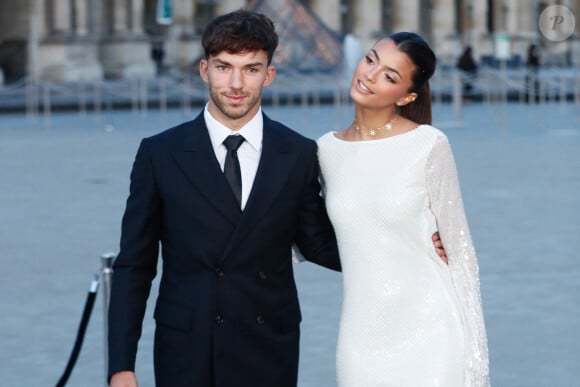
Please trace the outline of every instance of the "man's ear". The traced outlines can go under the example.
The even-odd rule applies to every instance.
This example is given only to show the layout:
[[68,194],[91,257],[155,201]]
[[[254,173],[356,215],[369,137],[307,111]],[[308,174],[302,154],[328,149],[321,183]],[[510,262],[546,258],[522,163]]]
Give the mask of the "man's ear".
[[274,66],[270,65],[267,67],[267,71],[265,79],[263,83],[263,87],[267,87],[268,86],[272,83],[275,78],[276,74],[276,69]]
[[201,77],[204,81],[204,82],[208,83],[208,63],[206,59],[201,59],[199,63],[199,72]]

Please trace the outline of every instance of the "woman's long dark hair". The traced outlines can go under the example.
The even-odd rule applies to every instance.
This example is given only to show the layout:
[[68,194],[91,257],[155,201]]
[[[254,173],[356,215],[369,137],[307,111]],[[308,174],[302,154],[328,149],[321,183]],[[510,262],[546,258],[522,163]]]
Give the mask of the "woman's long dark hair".
[[422,37],[415,33],[409,32],[399,32],[390,35],[388,38],[394,42],[400,51],[406,54],[415,65],[416,67],[412,77],[412,85],[408,92],[417,92],[417,98],[412,102],[397,108],[398,113],[402,116],[420,124],[431,124],[432,120],[431,105],[431,95],[430,91],[429,80],[435,71],[436,65],[436,56],[432,50]]

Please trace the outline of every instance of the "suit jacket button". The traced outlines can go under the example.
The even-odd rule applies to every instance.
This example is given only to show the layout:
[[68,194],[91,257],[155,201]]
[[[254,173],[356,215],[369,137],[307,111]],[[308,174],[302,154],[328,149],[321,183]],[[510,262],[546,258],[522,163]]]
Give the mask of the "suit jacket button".
[[265,321],[263,317],[264,316],[258,315],[256,319],[258,325],[260,325],[264,324]]
[[224,272],[222,268],[220,267],[222,266],[216,266],[215,268],[215,272],[216,276],[221,277],[225,276],[224,275]]
[[222,324],[224,321],[223,317],[219,314],[218,313],[215,317],[215,322],[218,324]]
[[258,277],[263,280],[265,280],[267,277],[266,273],[262,271],[259,271],[258,273]]

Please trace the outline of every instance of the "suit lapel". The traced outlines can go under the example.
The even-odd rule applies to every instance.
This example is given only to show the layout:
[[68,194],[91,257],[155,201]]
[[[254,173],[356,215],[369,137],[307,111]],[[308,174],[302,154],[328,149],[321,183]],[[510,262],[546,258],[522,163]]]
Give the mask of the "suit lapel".
[[221,213],[233,223],[238,223],[241,212],[224,177],[214,152],[205,122],[202,113],[186,127],[187,133],[184,140],[183,149],[174,153],[174,158],[181,169],[188,179],[216,210]]
[[193,186],[197,189],[214,208],[236,226],[234,233],[225,247],[221,260],[226,259],[234,249],[254,227],[257,222],[264,217],[274,203],[276,198],[283,188],[291,172],[296,160],[296,154],[292,152],[284,131],[264,115],[264,125],[262,151],[258,168],[249,198],[243,213],[239,208],[224,177],[212,147],[208,131],[205,123],[202,112],[196,119],[185,125],[185,132],[182,150],[174,152],[174,159]]
[[249,199],[244,212],[243,221],[250,221],[253,219],[259,219],[266,213],[287,180],[292,164],[293,156],[289,151],[289,147],[282,132],[271,126],[265,126],[262,153],[258,169]]

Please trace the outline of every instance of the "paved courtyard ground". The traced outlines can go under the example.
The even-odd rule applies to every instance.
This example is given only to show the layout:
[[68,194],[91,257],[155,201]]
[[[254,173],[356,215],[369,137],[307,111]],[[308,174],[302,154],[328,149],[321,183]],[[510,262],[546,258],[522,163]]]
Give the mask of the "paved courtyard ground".
[[[485,317],[488,329],[493,386],[580,386],[580,258],[580,107],[571,103],[542,105],[473,103],[463,106],[460,115],[450,104],[435,104],[435,125],[448,134],[457,160],[466,208],[480,264]],[[193,116],[198,110],[187,113],[181,110],[141,114],[128,111],[104,112],[99,121],[90,111],[86,116],[73,112],[27,118],[22,114],[0,115],[0,385],[9,387],[54,385],[62,373],[74,341],[91,278],[100,268],[100,254],[118,249],[120,221],[127,193],[130,167],[140,139]],[[341,276],[304,262],[295,266],[303,313],[299,387],[334,387],[334,354],[341,298]],[[351,119],[351,106],[306,106],[264,107],[270,117],[283,121],[313,139],[327,131],[348,125]],[[105,386],[102,293],[99,293],[80,356],[69,382],[69,386]],[[153,386],[152,355],[153,320],[151,307],[146,318],[136,370],[142,386]]]

